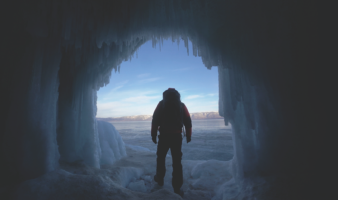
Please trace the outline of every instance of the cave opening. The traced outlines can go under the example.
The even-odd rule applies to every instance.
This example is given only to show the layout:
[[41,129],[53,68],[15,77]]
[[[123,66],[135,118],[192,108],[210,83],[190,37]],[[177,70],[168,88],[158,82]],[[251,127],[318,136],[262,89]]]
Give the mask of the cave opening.
[[[154,45],[154,41],[150,40],[141,45],[128,61],[123,61],[116,72],[112,71],[108,85],[99,89],[97,93],[97,115],[101,153],[100,164],[101,169],[110,169],[115,166],[124,167],[136,167],[132,165],[120,164],[127,161],[132,163],[137,161],[141,165],[147,166],[147,171],[139,177],[134,177],[125,187],[133,191],[152,192],[157,190],[156,185],[149,181],[154,176],[156,167],[155,163],[157,146],[150,139],[151,116],[157,104],[162,98],[162,92],[169,87],[176,88],[181,94],[181,99],[191,113],[193,130],[192,142],[187,145],[185,137],[182,143],[184,178],[183,191],[189,191],[194,188],[200,190],[204,187],[206,196],[212,196],[212,188],[217,184],[225,182],[231,178],[228,167],[233,156],[233,146],[231,126],[225,126],[223,117],[219,116],[218,109],[219,102],[218,97],[219,88],[217,67],[207,69],[203,63],[200,57],[189,55],[189,50],[193,49],[192,41],[184,41],[179,37],[178,42],[172,39],[166,40],[161,40],[160,44]],[[107,144],[100,141],[108,138],[101,133],[103,120],[114,126],[124,142],[126,150],[126,157],[114,160],[106,157],[115,157],[107,154]],[[171,154],[170,149],[167,154],[167,172],[164,188],[172,190],[170,183],[171,179]],[[217,175],[220,181],[210,181]],[[189,175],[194,171],[193,178]],[[209,175],[196,175],[200,173]]]
[[[19,195],[18,199],[55,198],[64,199],[65,191],[78,182],[74,177],[81,177],[59,170],[59,160],[67,162],[85,160],[86,164],[98,169],[100,153],[97,126],[95,122],[96,104],[96,91],[109,82],[109,73],[112,68],[118,70],[118,66],[132,55],[139,46],[150,39],[177,35],[189,36],[196,48],[206,67],[218,66],[219,86],[219,112],[224,118],[225,124],[231,124],[233,133],[234,155],[229,168],[233,176],[232,182],[220,186],[214,199],[320,199],[324,194],[318,190],[322,181],[315,182],[311,174],[320,171],[321,163],[313,164],[312,154],[319,158],[321,152],[313,147],[317,140],[312,133],[321,132],[320,123],[313,116],[313,110],[324,115],[323,109],[313,109],[313,105],[320,105],[313,97],[313,88],[319,88],[316,82],[316,66],[321,66],[318,60],[317,35],[318,13],[314,2],[290,1],[246,1],[191,0],[103,1],[7,1],[4,13],[3,61],[8,67],[1,68],[1,90],[3,94],[1,106],[2,119],[1,146],[1,192]],[[91,176],[93,171],[84,171],[81,182],[89,188],[94,181],[102,183],[105,187],[96,188],[89,198],[95,199],[96,195],[107,196],[112,195],[103,188],[112,188],[115,184],[103,176],[99,179]],[[113,196],[122,193],[128,198],[151,199],[160,194],[154,193],[149,196],[136,193],[126,193],[119,187]],[[68,178],[74,181],[57,188],[54,181]],[[139,171],[126,171],[120,171],[119,176],[130,173],[139,174]],[[74,195],[83,196],[82,191],[68,191]],[[162,194],[171,195],[164,190]]]
[[157,148],[149,139],[152,115],[157,104],[162,98],[163,91],[170,87],[175,88],[180,92],[182,101],[187,106],[192,118],[194,138],[193,142],[188,145],[183,141],[183,160],[208,160],[212,159],[226,161],[231,160],[233,156],[233,150],[231,130],[231,126],[225,126],[223,117],[219,116],[218,109],[219,102],[218,99],[218,70],[216,66],[207,70],[200,57],[188,53],[193,49],[191,41],[186,42],[179,37],[176,41],[172,38],[162,40],[157,46],[150,40],[146,42],[135,52],[131,60],[122,62],[118,71],[112,72],[110,79],[109,84],[99,90],[97,94],[97,119],[109,122],[113,124],[122,137],[123,141],[129,146],[140,146],[155,152]]

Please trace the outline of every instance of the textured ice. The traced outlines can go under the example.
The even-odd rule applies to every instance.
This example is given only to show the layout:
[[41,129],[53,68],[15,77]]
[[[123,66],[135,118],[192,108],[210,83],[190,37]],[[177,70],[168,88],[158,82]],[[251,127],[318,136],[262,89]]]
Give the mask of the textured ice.
[[97,121],[98,129],[100,144],[101,154],[100,161],[100,165],[108,164],[109,165],[113,164],[115,161],[120,159],[124,156],[126,156],[125,144],[124,143],[120,135],[113,125],[107,122],[101,121]]
[[127,188],[134,191],[145,192],[147,191],[147,189],[143,180],[139,180],[139,181],[132,182],[128,184]]
[[[150,153],[151,150],[147,148],[140,146],[128,144],[125,145],[132,149],[138,151],[149,151]],[[154,150],[153,152],[155,152]]]
[[165,189],[156,191],[152,193],[147,193],[135,192],[120,185],[111,177],[115,173],[107,172],[96,172],[92,170],[93,174],[82,174],[70,173],[64,170],[55,170],[35,179],[30,180],[25,182],[20,185],[14,198],[20,200],[34,200],[57,199],[69,200],[80,199],[114,199],[123,200],[127,199],[142,200],[154,200],[158,199],[169,200],[177,200],[181,199],[179,196]]
[[226,182],[232,178],[231,170],[231,166],[229,164],[230,161],[225,161],[209,160],[202,163],[200,163],[195,166],[194,167],[191,172],[191,176],[193,179],[197,179],[197,180],[193,182],[192,186],[194,189],[207,190],[214,190],[216,191],[221,184],[225,182]]
[[[233,159],[233,146],[231,126],[224,126],[224,119],[213,119],[211,120],[192,120],[193,132],[193,138],[191,142],[187,144],[185,138],[183,139],[182,148],[183,155],[182,160],[207,160],[211,159],[227,161]],[[133,149],[138,149],[148,151],[156,152],[158,146],[149,140],[149,127],[151,127],[151,121],[136,121],[134,122],[118,121],[111,122],[119,132],[123,140],[127,146]],[[171,155],[170,151],[169,149],[167,156]]]
[[[100,167],[100,157],[101,151],[98,131],[95,117],[96,113],[96,90],[92,89],[88,84],[82,83],[85,81],[85,77],[81,76],[73,83],[73,93],[71,97],[63,96],[63,93],[69,90],[68,86],[61,83],[59,88],[58,113],[58,117],[57,138],[61,161],[72,162],[78,161],[80,160],[91,166]],[[62,65],[59,73],[62,78]],[[71,103],[68,98],[72,99]]]
[[[24,182],[17,189],[18,199],[48,199],[52,198],[61,199],[74,199],[83,197],[83,190],[86,190],[86,198],[91,199],[95,198],[102,199],[109,197],[109,193],[114,194],[113,199],[151,199],[155,198],[164,199],[169,197],[173,197],[173,189],[171,184],[172,164],[171,158],[167,157],[166,161],[167,169],[163,187],[161,187],[152,179],[156,171],[156,153],[147,151],[138,151],[127,147],[128,156],[123,158],[111,165],[107,166],[103,169],[98,169],[81,163],[75,164],[65,164],[61,165],[62,169],[56,170],[38,178]],[[182,189],[186,195],[183,199],[200,200],[204,200],[209,199],[218,200],[222,199],[223,191],[219,192],[224,183],[231,183],[233,191],[238,193],[237,189],[232,181],[231,166],[231,161],[221,161],[211,160],[207,161],[185,160],[182,161],[184,182]],[[162,190],[169,192],[163,196],[155,195]]]

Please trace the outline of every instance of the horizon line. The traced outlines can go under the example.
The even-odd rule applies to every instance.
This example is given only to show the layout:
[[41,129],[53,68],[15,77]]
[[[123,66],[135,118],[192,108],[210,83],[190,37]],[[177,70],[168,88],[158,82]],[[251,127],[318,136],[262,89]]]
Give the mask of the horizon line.
[[[95,118],[118,118],[127,117],[142,116],[151,116],[153,115],[145,114],[142,114],[138,115],[131,115],[116,117],[100,117],[96,116]],[[216,113],[220,114],[219,113],[218,111],[205,111],[201,112],[194,112],[189,114],[204,113]]]

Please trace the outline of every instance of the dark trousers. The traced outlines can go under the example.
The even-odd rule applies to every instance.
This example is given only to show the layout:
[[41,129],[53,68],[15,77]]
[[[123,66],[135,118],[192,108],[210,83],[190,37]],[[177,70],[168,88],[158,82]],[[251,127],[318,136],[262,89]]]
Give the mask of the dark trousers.
[[159,139],[157,149],[157,163],[156,174],[159,179],[163,179],[165,175],[166,171],[165,162],[166,155],[170,147],[172,158],[172,165],[173,169],[172,178],[172,185],[174,189],[180,189],[183,183],[183,176],[181,160],[183,155],[181,151],[182,143],[182,136],[183,135],[175,133],[177,134],[163,134],[159,135]]

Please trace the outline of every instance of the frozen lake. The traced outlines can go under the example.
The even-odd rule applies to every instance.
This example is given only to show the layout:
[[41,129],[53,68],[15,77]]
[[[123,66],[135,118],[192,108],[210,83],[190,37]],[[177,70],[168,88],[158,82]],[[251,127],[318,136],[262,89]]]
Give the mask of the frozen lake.
[[[183,140],[182,150],[183,154],[182,160],[209,160],[213,159],[223,161],[231,160],[233,156],[233,148],[231,126],[224,126],[224,119],[209,119],[207,120],[196,120],[192,121],[192,141],[187,144],[185,137]],[[151,125],[151,121],[117,121],[112,123],[120,134],[123,140],[127,146],[137,149],[137,148],[156,152],[157,146],[152,142],[150,134]],[[170,156],[170,151],[168,153]]]

